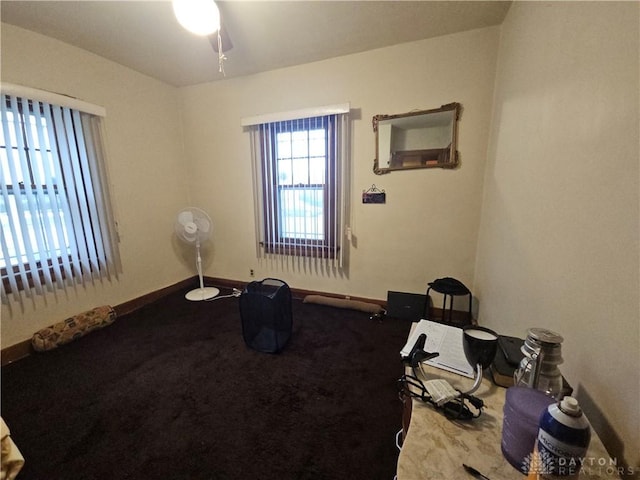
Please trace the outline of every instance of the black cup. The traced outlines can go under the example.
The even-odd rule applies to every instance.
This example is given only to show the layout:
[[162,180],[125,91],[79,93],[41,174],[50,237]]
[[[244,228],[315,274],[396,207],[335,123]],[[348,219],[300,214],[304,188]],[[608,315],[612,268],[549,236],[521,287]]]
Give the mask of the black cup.
[[489,368],[496,354],[498,335],[493,331],[487,328],[478,326],[468,326],[463,328],[463,349],[468,362],[475,368],[477,364],[481,365],[483,369]]

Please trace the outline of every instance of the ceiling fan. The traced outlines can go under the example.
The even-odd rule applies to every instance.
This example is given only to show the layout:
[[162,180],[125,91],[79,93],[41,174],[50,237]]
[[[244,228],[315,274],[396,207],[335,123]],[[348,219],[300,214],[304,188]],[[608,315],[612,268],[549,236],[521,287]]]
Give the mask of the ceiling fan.
[[225,27],[222,25],[220,11],[218,6],[214,0],[173,0],[172,3],[175,16],[179,23],[186,29],[197,35],[206,36],[211,44],[214,51],[218,54],[219,64],[219,71],[224,74],[224,70],[223,63],[226,58],[224,53],[234,47],[233,46]]

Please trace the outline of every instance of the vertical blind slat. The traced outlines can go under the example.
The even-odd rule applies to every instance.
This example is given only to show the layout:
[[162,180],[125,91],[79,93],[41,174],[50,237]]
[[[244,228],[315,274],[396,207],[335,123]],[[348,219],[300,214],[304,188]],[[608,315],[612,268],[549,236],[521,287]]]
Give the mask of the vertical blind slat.
[[[28,235],[29,230],[27,222],[27,216],[30,212],[25,208],[21,198],[22,191],[30,190],[30,182],[27,177],[27,184],[24,183],[24,176],[28,174],[28,170],[25,147],[21,129],[15,128],[16,145],[13,145],[10,138],[5,138],[7,149],[17,148],[18,160],[17,166],[10,158],[9,165],[9,169],[14,187],[14,196],[18,222],[12,222],[10,217],[10,224],[13,236],[14,246],[23,245],[26,263],[19,261],[18,264],[19,273],[23,284],[28,283],[29,277],[27,272],[26,265],[31,272],[37,272],[37,264],[29,236]],[[11,109],[14,119],[20,118],[18,107],[18,99],[12,97],[11,102]],[[36,292],[41,292],[41,286],[39,278],[34,282]],[[18,175],[16,167],[20,167],[22,175]],[[18,187],[18,192],[16,192],[16,184]],[[30,291],[26,292],[30,297]],[[11,207],[7,205],[8,210]]]
[[[79,135],[73,135],[76,140],[78,157],[76,167],[77,174],[76,178],[81,182],[81,185],[76,184],[76,189],[82,191],[80,207],[82,212],[82,220],[84,235],[84,242],[87,248],[89,271],[89,278],[93,281],[95,277],[94,273],[99,271],[100,267],[100,263],[98,253],[99,245],[95,235],[93,233],[97,226],[99,230],[98,215],[94,195],[93,182],[87,156],[87,148],[84,141],[85,134],[81,120],[80,113],[76,111],[70,111],[71,118],[74,131],[79,131],[83,133]],[[92,228],[85,228],[88,226]]]
[[67,222],[67,231],[70,242],[74,245],[70,250],[72,275],[80,278],[82,283],[85,283],[82,277],[82,260],[84,256],[80,252],[82,246],[80,242],[81,238],[75,230],[75,228],[82,228],[77,206],[77,195],[70,186],[75,186],[75,182],[73,176],[73,170],[70,164],[71,160],[69,150],[69,146],[65,138],[67,134],[63,117],[62,109],[56,106],[52,106],[52,115],[53,123],[57,128],[54,130],[56,138],[57,151],[60,161],[62,178],[64,179],[66,196],[66,204],[69,215]]
[[275,207],[277,200],[276,194],[277,190],[274,175],[274,168],[270,161],[273,155],[273,151],[276,147],[271,142],[273,126],[270,126],[268,134],[265,139],[267,143],[267,157],[265,157],[265,164],[268,174],[267,179],[268,190],[267,193],[270,204],[268,220],[268,230],[269,236],[268,240],[271,245],[275,244],[275,231],[277,224],[276,208]]
[[79,161],[79,152],[77,143],[75,137],[75,130],[72,119],[71,112],[67,109],[61,108],[61,115],[65,130],[67,132],[64,138],[60,138],[58,142],[66,140],[62,158],[66,163],[75,187],[69,197],[71,206],[73,211],[72,215],[74,219],[74,227],[73,231],[76,236],[76,242],[78,246],[78,263],[81,269],[81,277],[83,285],[86,285],[87,280],[92,280],[91,275],[91,266],[89,256],[89,250],[88,237],[86,229],[90,226],[91,219],[87,215],[85,207],[87,202],[82,173],[80,169]]
[[[96,271],[99,271],[101,267],[111,270],[108,259],[110,251],[109,242],[103,241],[103,237],[108,238],[109,235],[107,226],[108,218],[97,207],[97,205],[106,205],[110,202],[107,202],[102,188],[92,189],[88,193],[92,198],[89,207],[91,216],[94,220],[93,225],[96,234],[92,236],[94,242],[95,248],[93,252],[96,264]],[[97,162],[97,153],[95,145],[99,144],[100,139],[95,131],[93,130],[90,115],[78,113],[79,117],[79,124],[83,133],[82,137],[86,139],[83,151],[84,162],[87,174],[93,183],[99,183],[102,176],[106,177],[106,172],[101,172],[96,166],[103,162]]]
[[339,181],[339,171],[340,159],[338,155],[337,148],[339,137],[339,133],[336,129],[336,118],[332,118],[329,129],[330,128],[334,134],[332,138],[336,139],[331,143],[332,156],[336,159],[331,167],[333,180],[331,183],[333,201],[331,206],[332,214],[332,225],[331,234],[333,237],[332,243],[333,247],[333,251],[331,256],[332,260],[332,264],[335,268],[337,252],[337,247],[340,243],[340,239],[337,235],[340,228],[340,217],[337,210],[340,202],[338,183]]
[[[251,164],[252,173],[254,210],[254,218],[256,258],[262,258],[260,243],[264,229],[263,218],[260,214],[260,204],[259,200],[262,196],[263,192],[261,182],[259,182],[260,175],[257,169],[256,162],[252,161]],[[260,132],[259,128],[252,127],[250,132],[251,152],[252,158],[259,158],[259,149],[261,145],[260,138]]]
[[[73,226],[71,219],[71,214],[66,197],[66,189],[64,186],[65,179],[61,165],[58,160],[60,156],[54,128],[48,128],[47,132],[52,155],[56,161],[53,162],[54,176],[59,193],[56,198],[60,198],[58,205],[63,215],[62,222],[56,214],[57,219],[56,227],[60,227],[56,232],[61,249],[68,245],[69,248],[62,251],[60,257],[63,269],[67,280],[56,285],[66,291],[67,285],[72,285],[72,281],[74,273],[72,266],[73,258],[70,258],[70,253],[76,250],[75,237],[68,232],[72,232]],[[54,125],[51,105],[45,105],[44,112],[47,124],[53,127]]]
[[[46,125],[46,117],[41,113],[46,110],[46,105],[40,104],[39,108],[33,108],[33,115],[36,121],[37,128],[38,144],[40,148],[42,172],[43,178],[39,177],[35,182],[38,186],[42,185],[46,185],[46,199],[51,207],[52,212],[57,212],[59,203],[57,192],[57,183],[53,180],[55,176],[51,166],[55,164],[51,155],[51,148],[49,144],[49,138],[43,130],[42,125]],[[65,245],[64,238],[64,234],[58,214],[51,215],[45,215],[43,219],[46,223],[44,229],[49,250],[55,249],[55,245]],[[47,277],[48,281],[54,281],[63,283],[63,277],[61,268],[58,262],[51,262],[51,266],[53,271],[53,278]],[[47,276],[50,269],[44,269]]]
[[101,232],[100,236],[104,250],[103,256],[106,267],[106,278],[110,279],[112,274],[117,280],[121,264],[121,260],[117,246],[119,240],[115,218],[112,206],[106,163],[106,148],[104,140],[102,121],[100,117],[83,113],[82,118],[91,126],[86,130],[91,132],[91,141],[86,143],[91,147],[91,159],[90,164],[94,177],[94,185],[99,185],[99,188],[93,188],[100,217]]
[[[38,252],[43,252],[48,249],[44,246],[49,244],[46,239],[48,235],[46,225],[48,215],[42,213],[38,205],[45,200],[45,194],[40,169],[36,168],[31,168],[30,170],[33,177],[33,184],[31,187],[25,186],[25,195],[27,198],[32,221],[31,229],[35,239]],[[40,267],[39,271],[44,277],[44,285],[50,285],[52,281],[50,270],[40,257]],[[28,145],[36,146],[32,129],[32,122],[25,122],[24,129]],[[39,113],[40,105],[34,102],[33,110],[35,122],[34,127],[37,131],[41,131],[41,125],[38,121],[38,117],[35,112]],[[42,284],[39,274],[35,280],[37,287],[42,289]],[[42,146],[38,143],[41,157],[42,159]],[[33,212],[41,212],[34,219]],[[27,163],[23,168],[29,168]],[[33,154],[38,155],[34,150]],[[35,138],[38,138],[37,133]]]
[[[11,237],[13,244],[16,245],[18,240],[13,225],[13,217],[9,216],[7,225],[9,232],[5,232],[5,225],[2,226],[2,249],[3,255],[7,269],[12,268],[10,260],[10,254],[8,245],[6,240],[6,236]],[[6,106],[3,100],[0,112],[2,122],[3,134],[5,139],[5,143],[9,143],[6,147],[6,153],[8,158],[10,158],[10,127]],[[16,276],[11,274],[7,274],[10,286],[14,299],[19,300],[20,296],[17,284]],[[7,187],[9,183],[7,180],[3,179],[0,186],[5,207],[8,209],[10,205],[10,199]],[[3,280],[2,285],[2,302],[7,301],[7,296]]]
[[[3,258],[7,260],[10,258],[10,255],[7,243],[5,239],[6,234],[4,225],[0,225],[0,247],[2,251]],[[14,275],[7,275],[10,287],[10,290],[13,294],[14,299],[18,300],[19,296],[19,291],[17,287],[17,283]],[[8,205],[9,196],[4,181],[0,186],[0,190],[5,205]],[[3,302],[8,300],[7,292],[4,286],[4,277],[1,286],[1,298]],[[7,261],[7,268],[11,268],[9,262]]]

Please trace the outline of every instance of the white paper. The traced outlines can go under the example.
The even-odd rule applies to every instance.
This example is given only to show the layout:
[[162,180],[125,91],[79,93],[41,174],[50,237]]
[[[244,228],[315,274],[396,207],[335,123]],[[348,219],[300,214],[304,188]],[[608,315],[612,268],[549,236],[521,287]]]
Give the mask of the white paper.
[[416,342],[420,334],[427,334],[424,350],[427,352],[438,352],[439,356],[425,362],[428,365],[443,369],[470,378],[474,378],[475,374],[474,369],[468,362],[464,353],[463,344],[463,334],[462,329],[457,327],[443,324],[427,320],[420,320],[415,327],[409,337],[408,341],[400,352],[402,356],[407,356]]

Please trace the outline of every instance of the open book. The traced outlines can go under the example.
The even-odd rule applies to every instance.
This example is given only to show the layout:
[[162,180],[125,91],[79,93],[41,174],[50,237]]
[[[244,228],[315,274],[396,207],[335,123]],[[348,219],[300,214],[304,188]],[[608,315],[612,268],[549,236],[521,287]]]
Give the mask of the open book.
[[427,352],[438,352],[439,356],[425,362],[428,365],[452,372],[470,378],[474,378],[474,369],[468,362],[464,353],[463,344],[463,332],[461,328],[443,324],[427,320],[420,320],[413,328],[410,334],[407,342],[400,352],[401,356],[407,356],[416,342],[420,334],[426,334],[426,341],[424,349]]

